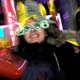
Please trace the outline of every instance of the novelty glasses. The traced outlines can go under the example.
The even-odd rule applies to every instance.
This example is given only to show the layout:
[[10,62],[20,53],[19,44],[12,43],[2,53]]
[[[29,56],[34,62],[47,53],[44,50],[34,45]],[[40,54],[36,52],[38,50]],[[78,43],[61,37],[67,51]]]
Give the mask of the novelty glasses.
[[26,25],[24,29],[17,34],[19,35],[24,35],[26,31],[26,33],[27,33],[33,30],[36,30],[45,29],[49,28],[49,24],[47,20],[42,20],[41,23],[37,22],[35,23],[33,27],[31,27],[28,25]]

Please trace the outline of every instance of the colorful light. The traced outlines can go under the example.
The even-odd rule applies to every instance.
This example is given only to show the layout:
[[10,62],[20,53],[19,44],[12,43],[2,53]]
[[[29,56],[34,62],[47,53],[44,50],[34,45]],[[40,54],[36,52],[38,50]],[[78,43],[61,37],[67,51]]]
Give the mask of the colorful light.
[[63,31],[62,21],[61,20],[60,13],[57,13],[56,19],[59,29],[59,30]]
[[[6,24],[6,27],[8,27],[8,29],[6,29],[10,32],[9,33],[7,36],[11,39],[13,47],[15,44],[15,34],[14,33],[15,29],[19,26],[14,24],[17,22],[17,18],[14,4],[14,0],[1,0],[3,11],[4,15],[4,19]],[[2,27],[5,28],[5,26],[3,26]],[[1,26],[0,26],[0,27],[1,27]]]
[[4,38],[4,29],[0,29],[0,38]]

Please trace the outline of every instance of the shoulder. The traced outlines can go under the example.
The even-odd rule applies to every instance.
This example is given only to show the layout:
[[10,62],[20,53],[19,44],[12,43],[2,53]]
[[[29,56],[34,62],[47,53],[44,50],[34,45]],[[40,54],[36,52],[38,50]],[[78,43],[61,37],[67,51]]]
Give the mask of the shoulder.
[[57,49],[56,45],[52,43],[52,44],[48,42],[47,43],[48,48],[55,50]]

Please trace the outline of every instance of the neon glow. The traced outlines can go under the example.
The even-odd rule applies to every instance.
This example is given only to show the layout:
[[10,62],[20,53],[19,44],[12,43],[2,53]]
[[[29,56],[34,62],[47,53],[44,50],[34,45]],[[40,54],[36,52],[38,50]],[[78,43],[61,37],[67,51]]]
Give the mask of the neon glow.
[[61,20],[60,13],[57,13],[56,19],[59,29],[59,30],[63,31],[62,21]]
[[13,47],[15,44],[15,36],[14,32],[15,30],[18,26],[15,25],[16,21],[17,23],[17,18],[14,4],[14,0],[1,0],[3,10],[5,23],[6,23],[6,26],[2,25],[4,26],[0,26],[0,28],[4,28],[8,27],[9,31],[9,35],[7,35],[10,39],[12,42]]
[[0,38],[4,38],[5,34],[4,36],[4,29],[0,29]]

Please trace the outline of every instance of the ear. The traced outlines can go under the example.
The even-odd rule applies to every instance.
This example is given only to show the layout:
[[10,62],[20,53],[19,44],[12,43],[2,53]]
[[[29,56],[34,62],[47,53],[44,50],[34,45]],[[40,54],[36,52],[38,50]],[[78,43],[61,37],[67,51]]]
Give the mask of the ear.
[[16,13],[17,11],[18,20],[20,17],[24,17],[28,16],[27,8],[20,0],[17,4]]
[[43,18],[44,17],[45,18],[47,14],[45,7],[40,3],[39,6],[39,11]]
[[21,25],[23,27],[26,21],[28,14],[27,7],[22,3],[24,2],[19,1],[17,4],[16,12],[18,17],[18,21]]
[[53,1],[54,0],[49,0],[48,3],[49,13],[52,14],[56,14],[56,10],[55,5]]

